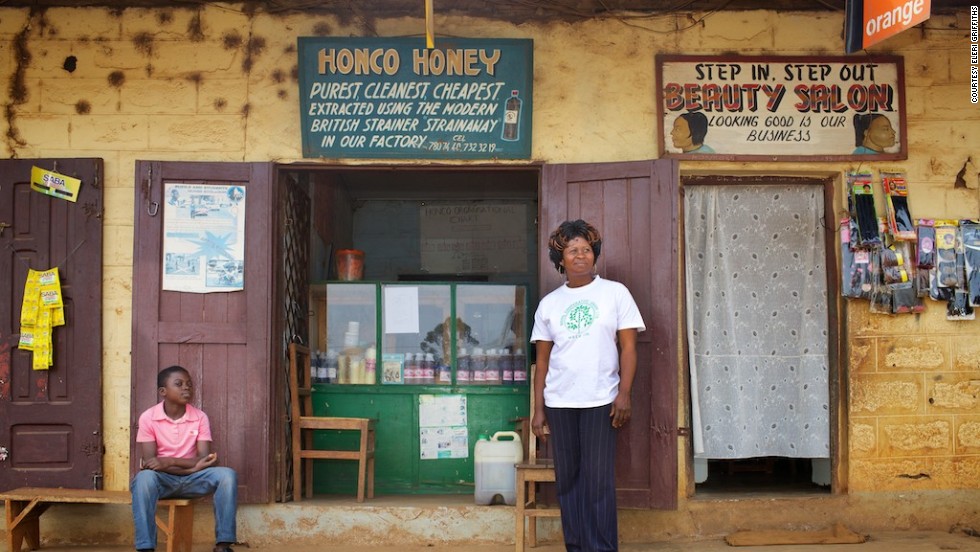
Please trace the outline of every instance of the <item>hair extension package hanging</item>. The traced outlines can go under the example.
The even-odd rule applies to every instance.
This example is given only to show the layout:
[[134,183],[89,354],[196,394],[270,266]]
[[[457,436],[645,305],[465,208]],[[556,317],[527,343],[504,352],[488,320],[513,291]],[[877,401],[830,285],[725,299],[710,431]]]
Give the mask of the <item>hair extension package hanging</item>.
[[960,225],[965,262],[966,284],[970,306],[980,306],[980,221],[974,220],[961,220]]
[[886,209],[889,232],[897,241],[915,241],[917,236],[908,204],[908,197],[907,182],[904,172],[888,171],[881,171],[880,175],[884,191],[886,195]]
[[871,250],[852,249],[851,239],[853,224],[852,218],[843,218],[840,223],[840,232],[842,263],[842,277],[841,286],[842,296],[850,298],[871,299],[872,286],[874,273],[871,264]]
[[858,231],[856,238],[852,235],[852,242],[855,246],[873,248],[881,245],[882,241],[879,231],[878,219],[874,203],[874,198],[872,186],[872,174],[868,171],[853,171],[846,174],[849,187],[849,209],[852,217],[856,222]]

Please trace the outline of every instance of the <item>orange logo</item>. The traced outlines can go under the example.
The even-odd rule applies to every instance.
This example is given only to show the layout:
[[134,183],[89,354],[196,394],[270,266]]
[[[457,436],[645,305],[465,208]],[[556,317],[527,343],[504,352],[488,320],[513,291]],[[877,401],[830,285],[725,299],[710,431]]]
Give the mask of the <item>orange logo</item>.
[[925,21],[930,17],[931,0],[865,0],[863,14],[863,48],[867,48],[902,31]]

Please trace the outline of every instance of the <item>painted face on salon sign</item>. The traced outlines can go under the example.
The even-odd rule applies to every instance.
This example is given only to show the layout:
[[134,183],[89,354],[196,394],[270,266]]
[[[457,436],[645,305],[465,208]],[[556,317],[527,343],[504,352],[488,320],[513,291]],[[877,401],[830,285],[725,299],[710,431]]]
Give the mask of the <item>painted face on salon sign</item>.
[[896,141],[896,134],[888,118],[884,116],[880,116],[873,119],[865,133],[864,146],[875,151],[882,151],[893,146]]
[[674,147],[684,151],[692,149],[693,145],[692,138],[692,134],[687,120],[682,117],[678,116],[674,121],[671,133],[671,137]]

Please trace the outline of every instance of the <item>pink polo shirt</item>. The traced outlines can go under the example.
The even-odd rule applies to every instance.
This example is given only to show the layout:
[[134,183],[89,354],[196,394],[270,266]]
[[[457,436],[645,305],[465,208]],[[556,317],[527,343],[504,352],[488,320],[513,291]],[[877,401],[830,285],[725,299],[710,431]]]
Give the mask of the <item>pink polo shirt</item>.
[[163,401],[141,413],[138,424],[137,442],[157,442],[157,457],[186,458],[192,458],[197,456],[197,441],[212,441],[209,420],[204,412],[190,404],[186,405],[185,415],[176,420],[170,419],[164,411]]

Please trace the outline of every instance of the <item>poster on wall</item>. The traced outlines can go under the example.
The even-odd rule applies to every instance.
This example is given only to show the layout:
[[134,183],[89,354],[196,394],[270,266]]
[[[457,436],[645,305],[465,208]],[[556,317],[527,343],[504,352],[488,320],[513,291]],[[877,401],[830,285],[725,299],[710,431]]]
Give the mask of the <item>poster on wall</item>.
[[244,288],[245,186],[232,184],[226,186],[180,183],[165,183],[163,263],[162,290],[201,293],[240,291]]
[[426,48],[422,38],[299,37],[298,42],[300,110],[303,154],[304,158],[529,159],[531,154],[533,43],[530,39],[437,39],[434,48]]
[[427,204],[420,207],[421,268],[429,274],[456,274],[525,272],[527,268],[527,208],[525,204],[481,203],[463,204]]
[[661,156],[681,159],[704,160],[836,161],[843,160],[901,160],[907,158],[906,119],[903,58],[895,56],[835,57],[785,56],[704,56],[658,55],[656,59],[657,99],[662,118],[658,140]]
[[420,459],[424,460],[468,458],[467,404],[466,395],[419,395],[419,427]]

